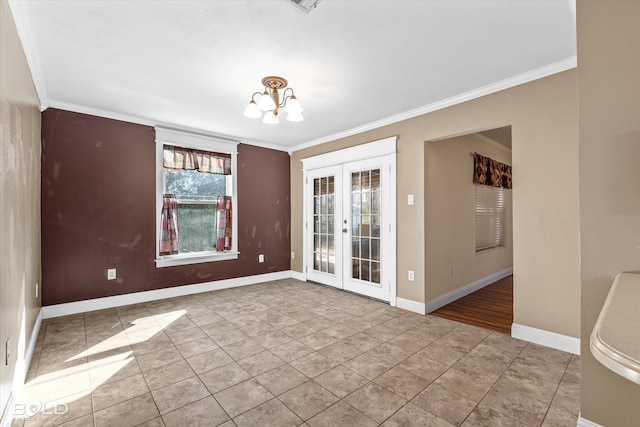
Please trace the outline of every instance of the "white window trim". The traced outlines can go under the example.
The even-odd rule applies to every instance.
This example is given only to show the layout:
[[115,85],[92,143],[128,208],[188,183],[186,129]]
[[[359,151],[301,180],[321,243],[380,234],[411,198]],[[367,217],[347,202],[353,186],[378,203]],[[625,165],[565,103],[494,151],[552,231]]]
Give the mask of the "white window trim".
[[[192,133],[155,126],[156,140],[156,201],[155,260],[157,268],[225,260],[238,259],[238,223],[237,172],[237,146],[239,142],[230,140],[226,140],[210,135]],[[164,184],[163,179],[163,145],[170,145],[222,153],[231,154],[231,178],[233,207],[232,224],[232,249],[224,252],[211,251],[194,254],[159,255],[162,201]]]

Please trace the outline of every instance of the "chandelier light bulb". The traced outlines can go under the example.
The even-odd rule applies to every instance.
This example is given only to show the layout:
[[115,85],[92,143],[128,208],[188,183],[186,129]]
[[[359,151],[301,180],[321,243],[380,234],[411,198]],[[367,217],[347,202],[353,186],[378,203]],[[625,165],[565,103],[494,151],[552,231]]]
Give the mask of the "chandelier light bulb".
[[246,108],[244,112],[244,116],[251,118],[260,118],[262,115],[262,113],[255,101],[251,100],[249,105]]
[[303,110],[300,103],[294,95],[293,95],[288,99],[287,104],[285,111],[288,113],[301,113]]
[[273,111],[269,111],[264,115],[263,119],[263,123],[268,124],[278,124],[279,120],[277,116],[275,115]]
[[303,116],[301,112],[289,112],[287,116],[287,120],[295,122],[302,121],[304,120]]
[[259,109],[263,111],[267,111],[272,110],[276,108],[276,105],[274,101],[267,90],[265,89],[264,93],[262,95],[259,100],[257,106],[258,104]]

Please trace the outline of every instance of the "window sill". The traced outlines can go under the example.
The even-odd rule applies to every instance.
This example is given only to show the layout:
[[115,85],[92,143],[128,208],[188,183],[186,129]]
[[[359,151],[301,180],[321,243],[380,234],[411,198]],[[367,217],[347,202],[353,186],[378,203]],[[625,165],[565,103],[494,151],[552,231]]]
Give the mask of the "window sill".
[[476,255],[479,255],[485,253],[501,250],[505,249],[507,247],[504,245],[501,245],[497,246],[476,250]]
[[156,268],[185,265],[191,264],[229,260],[238,259],[239,252],[228,251],[224,252],[209,252],[201,254],[185,254],[161,256],[156,259]]

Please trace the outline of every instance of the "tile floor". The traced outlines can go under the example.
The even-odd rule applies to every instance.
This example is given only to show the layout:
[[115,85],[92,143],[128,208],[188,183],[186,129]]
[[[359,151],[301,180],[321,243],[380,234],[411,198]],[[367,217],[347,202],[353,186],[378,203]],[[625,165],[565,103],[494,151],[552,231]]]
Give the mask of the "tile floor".
[[21,400],[15,407],[14,426],[58,425],[71,426],[299,426],[575,426],[579,409],[579,357],[444,319],[414,314],[382,303],[329,288],[290,279],[44,320]]

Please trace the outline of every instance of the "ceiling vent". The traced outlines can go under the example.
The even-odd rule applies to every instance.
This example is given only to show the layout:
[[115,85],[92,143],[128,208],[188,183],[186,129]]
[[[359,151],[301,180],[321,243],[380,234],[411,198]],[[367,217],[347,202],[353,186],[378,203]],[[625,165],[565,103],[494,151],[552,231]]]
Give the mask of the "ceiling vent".
[[306,14],[307,14],[312,10],[316,8],[320,0],[285,0],[288,4],[292,5],[295,9]]

